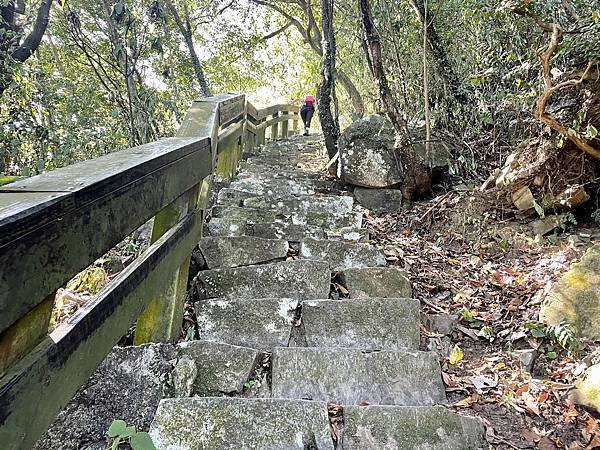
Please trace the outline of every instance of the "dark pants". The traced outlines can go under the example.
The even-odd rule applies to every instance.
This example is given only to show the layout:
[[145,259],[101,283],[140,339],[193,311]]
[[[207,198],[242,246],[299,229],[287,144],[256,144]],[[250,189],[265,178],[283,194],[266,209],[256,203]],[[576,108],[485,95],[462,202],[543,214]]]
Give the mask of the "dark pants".
[[313,106],[311,106],[303,105],[300,110],[300,115],[303,121],[305,128],[310,128],[310,124],[315,110]]

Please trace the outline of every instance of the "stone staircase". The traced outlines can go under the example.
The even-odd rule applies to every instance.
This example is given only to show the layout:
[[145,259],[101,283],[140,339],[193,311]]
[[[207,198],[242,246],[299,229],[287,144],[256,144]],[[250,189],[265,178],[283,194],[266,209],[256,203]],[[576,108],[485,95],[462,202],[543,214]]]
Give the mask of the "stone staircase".
[[[318,167],[323,165],[318,140],[296,137],[286,141],[269,144],[247,158],[236,180],[219,191],[205,235],[199,246],[203,268],[193,281],[201,299],[195,304],[200,340],[178,344],[178,359],[172,375],[176,397],[161,400],[149,433],[160,450],[189,449],[469,449],[484,448],[482,427],[477,420],[457,415],[442,405],[446,400],[437,353],[419,351],[419,302],[411,298],[411,286],[401,271],[386,266],[386,256],[364,241],[367,234],[361,227],[362,214],[353,210],[353,199],[333,181],[319,174]],[[343,287],[332,290],[332,281]]]

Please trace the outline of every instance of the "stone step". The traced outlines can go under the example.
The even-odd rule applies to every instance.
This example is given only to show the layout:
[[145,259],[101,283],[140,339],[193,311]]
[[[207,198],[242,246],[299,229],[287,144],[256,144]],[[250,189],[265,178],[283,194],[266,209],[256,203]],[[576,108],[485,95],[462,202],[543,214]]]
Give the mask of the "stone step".
[[[273,192],[270,194],[261,194],[258,198],[256,193],[235,189],[229,187],[225,187],[219,190],[216,203],[223,206],[244,206],[244,200],[257,198],[271,201],[280,200],[306,200],[311,201],[315,200],[319,203],[329,203],[327,202],[340,203],[343,208],[346,203],[350,203],[350,208],[347,210],[350,211],[354,200],[347,195],[342,196],[321,194],[307,195],[297,195]],[[340,196],[343,200],[338,200]]]
[[244,234],[246,224],[251,223],[259,223],[280,221],[297,225],[308,225],[320,227],[332,230],[347,227],[361,228],[362,222],[362,213],[357,213],[333,214],[326,212],[314,212],[274,211],[265,209],[247,208],[228,206],[216,206],[212,208],[213,218],[223,219],[211,224],[212,220],[207,225],[211,235],[239,235]]
[[488,448],[484,438],[484,428],[478,419],[459,415],[442,406],[424,407],[370,406],[365,407],[355,406],[344,407],[344,430],[341,444],[337,448],[343,450],[380,450],[384,449],[405,450],[421,449],[425,450],[475,450]]
[[353,198],[349,196],[301,196],[303,197],[274,199],[263,197],[256,197],[248,198],[243,201],[243,206],[249,208],[265,209],[279,211],[316,212],[326,212],[339,215],[352,212]]
[[155,446],[161,450],[238,450],[242,449],[271,450],[303,450],[307,449],[334,450],[334,445],[331,436],[327,407],[324,402],[317,402],[277,399],[203,398],[188,398],[186,399],[165,399],[160,402],[149,432]]
[[289,245],[287,241],[246,236],[230,237],[210,237],[203,237],[199,243],[199,248],[206,262],[209,269],[220,268],[228,268],[273,262],[278,260],[283,261],[288,256]]
[[[267,222],[265,223],[258,223],[250,224],[246,227],[245,234],[269,239],[281,239],[293,242],[299,242],[307,238],[322,239],[326,237],[325,231],[321,227],[305,225],[298,225],[282,222]],[[336,232],[332,229],[332,233]]]
[[354,244],[333,240],[324,240],[306,239],[301,242],[299,252],[299,257],[305,259],[314,259],[328,262],[332,271],[341,271],[353,268],[360,268],[380,266],[386,266],[387,262],[385,254],[371,245],[362,243]]
[[182,342],[177,345],[178,357],[172,376],[176,397],[209,396],[229,395],[242,393],[244,386],[248,381],[259,362],[263,353],[253,348],[230,345],[222,343],[200,340]]
[[371,267],[369,268],[353,268],[342,271],[340,279],[341,283],[349,292],[349,298],[366,298],[370,297],[393,298],[408,298],[412,297],[412,288],[405,272],[394,267]]
[[240,178],[229,185],[230,188],[254,193],[257,195],[271,195],[275,194],[280,195],[288,194],[295,195],[313,195],[317,193],[321,193],[332,194],[339,193],[339,185],[332,181],[299,180],[281,179],[273,179],[273,180],[253,178]]
[[272,361],[272,396],[278,398],[292,398],[324,401],[347,405],[358,404],[365,402],[376,405],[428,406],[446,402],[445,390],[441,377],[441,371],[437,354],[433,352],[409,352],[387,351],[368,352],[352,349],[314,348],[290,348],[278,347],[273,350]]
[[371,350],[415,350],[419,348],[420,338],[420,330],[419,301],[412,299],[381,299],[355,299],[303,301],[301,310],[302,338],[294,344],[312,347],[348,348]]
[[280,298],[309,299],[328,298],[330,286],[330,271],[327,262],[307,260],[294,260],[270,264],[232,268],[213,269],[199,272],[195,280],[204,298]]
[[195,303],[195,309],[198,325],[199,337],[204,340],[254,348],[265,351],[269,351],[278,346],[288,346],[298,305],[298,300],[288,299],[255,299],[226,299],[204,300]]

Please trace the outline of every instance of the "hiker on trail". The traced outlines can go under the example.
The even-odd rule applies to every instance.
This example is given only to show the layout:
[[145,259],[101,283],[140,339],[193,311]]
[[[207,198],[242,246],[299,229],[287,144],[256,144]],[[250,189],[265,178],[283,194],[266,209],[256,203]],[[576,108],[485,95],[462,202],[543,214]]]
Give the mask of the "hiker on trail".
[[315,100],[312,95],[307,95],[302,99],[297,99],[292,102],[295,103],[304,102],[300,110],[300,115],[302,119],[304,126],[304,130],[303,136],[308,136],[311,122],[313,116],[315,111],[315,106],[314,108]]

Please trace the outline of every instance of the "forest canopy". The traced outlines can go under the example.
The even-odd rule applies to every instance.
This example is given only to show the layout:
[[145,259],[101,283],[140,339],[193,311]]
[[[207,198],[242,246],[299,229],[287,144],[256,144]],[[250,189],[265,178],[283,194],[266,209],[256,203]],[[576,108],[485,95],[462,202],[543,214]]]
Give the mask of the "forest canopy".
[[[191,100],[213,93],[232,91],[245,92],[258,104],[276,99],[287,100],[316,91],[322,76],[322,6],[316,0],[175,0],[78,2],[41,0],[16,0],[3,3],[0,33],[2,57],[0,123],[2,146],[0,173],[7,175],[29,175],[173,134]],[[427,109],[429,127],[450,134],[458,144],[451,160],[451,173],[482,178],[499,166],[512,151],[541,133],[547,124],[535,114],[536,101],[547,89],[541,57],[548,48],[553,24],[560,28],[560,41],[549,59],[549,76],[557,82],[571,74],[582,76],[588,64],[595,64],[600,53],[600,8],[596,0],[519,0],[483,2],[476,0],[371,0],[369,4],[381,44],[381,56],[392,100],[408,124],[423,126]],[[342,127],[368,113],[385,112],[377,86],[363,30],[358,0],[339,0],[333,4],[333,30],[336,37],[335,93]],[[570,109],[567,127],[589,140],[597,135],[594,121],[582,116],[585,100]],[[550,102],[547,109],[560,108],[561,91]],[[427,105],[424,101],[424,80],[427,80]],[[587,77],[598,73],[594,65]]]

